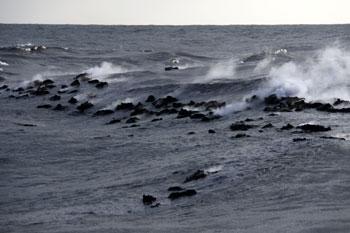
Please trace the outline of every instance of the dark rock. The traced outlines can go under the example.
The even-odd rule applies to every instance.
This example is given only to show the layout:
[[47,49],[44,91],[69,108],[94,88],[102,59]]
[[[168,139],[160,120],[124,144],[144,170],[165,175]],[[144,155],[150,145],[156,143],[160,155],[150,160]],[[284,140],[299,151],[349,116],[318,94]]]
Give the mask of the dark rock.
[[297,128],[303,130],[303,131],[308,133],[317,132],[321,132],[330,131],[331,129],[330,127],[326,127],[321,125],[308,124],[304,124],[304,125],[297,126]]
[[93,116],[104,116],[109,115],[114,113],[114,111],[109,109],[101,109],[103,110],[99,110],[93,114],[95,115]]
[[270,128],[275,127],[270,123],[267,124],[262,127],[263,129],[268,128]]
[[60,97],[62,96],[56,95],[53,96],[48,99],[51,101],[58,101],[62,98]]
[[86,73],[80,73],[82,74],[78,74],[74,79],[75,80],[81,79],[82,80],[87,80],[88,78],[88,74]]
[[62,84],[61,87],[63,89],[68,88],[68,86],[64,84]]
[[89,80],[88,83],[91,84],[98,84],[100,81],[96,79],[92,79],[94,80]]
[[182,104],[184,103],[180,103],[176,102],[171,105],[175,108],[180,108],[186,105]]
[[169,187],[168,190],[170,192],[175,192],[182,191],[185,189],[179,186],[171,186],[173,187]]
[[77,91],[79,90],[75,89],[68,92],[68,94],[71,94],[79,92]]
[[50,104],[49,104],[45,104],[41,105],[38,105],[37,108],[38,108],[41,109],[39,108],[48,109],[52,107]]
[[149,207],[152,208],[156,208],[160,206],[160,203],[156,203],[154,204],[153,204]]
[[44,87],[41,87],[37,88],[37,90],[31,93],[34,95],[40,96],[49,94],[50,92]]
[[58,104],[54,107],[56,108],[53,108],[53,110],[60,111],[62,111],[66,109],[66,106],[60,105],[62,104]]
[[191,175],[187,177],[186,178],[184,182],[185,183],[190,182],[196,180],[205,178],[208,175],[202,170],[197,170],[196,172]]
[[196,133],[192,131],[187,133],[189,135],[194,135]]
[[207,110],[217,109],[225,106],[226,104],[225,102],[211,101],[204,103],[204,106],[206,109]]
[[232,124],[231,123],[230,129],[233,131],[246,131],[254,127],[253,125],[248,125],[242,122],[237,122]]
[[140,120],[138,119],[140,118],[134,117],[129,118],[128,121],[127,119],[125,123],[130,124],[135,123]]
[[155,122],[163,120],[163,118],[154,118],[156,119],[152,119],[151,122]]
[[233,138],[244,138],[249,137],[251,136],[243,133],[242,134],[238,134],[232,137]]
[[121,119],[113,119],[107,123],[105,124],[109,125],[117,123],[120,123],[121,121]]
[[156,197],[154,197],[151,195],[143,195],[143,199],[142,200],[144,205],[150,205],[154,202],[156,201]]
[[133,107],[135,107],[133,103],[123,103],[119,104],[116,108],[116,110],[131,110],[135,108]]
[[14,88],[13,92],[23,92],[24,90],[24,88],[20,87],[15,89]]
[[145,102],[154,102],[156,100],[154,96],[153,95],[149,95]]
[[306,141],[308,139],[304,138],[294,138],[293,141],[294,142]]
[[50,79],[45,79],[47,80],[42,81],[42,85],[46,85],[44,86],[50,85],[54,83],[54,81]]
[[165,67],[165,71],[178,70],[179,70],[179,67],[175,67],[171,66],[172,67]]
[[78,79],[74,80],[70,85],[76,87],[80,86],[80,83]]
[[177,192],[173,192],[169,194],[168,198],[172,200],[173,200],[183,197],[188,197],[196,195],[197,193],[194,189],[190,189],[188,190]]
[[343,104],[350,104],[350,101],[342,100],[338,98],[333,104],[335,106]]
[[191,115],[190,118],[193,119],[203,119],[201,118],[206,117],[206,115],[201,113],[195,113]]
[[288,124],[282,127],[281,130],[290,130],[294,128],[294,126],[288,123]]
[[148,113],[148,110],[144,108],[144,105],[140,103],[139,103],[134,107],[134,111],[130,113],[130,116],[134,116],[143,114]]
[[160,108],[168,106],[168,105],[178,101],[178,99],[174,97],[170,96],[166,96],[165,98],[160,98],[152,103],[156,108]]
[[215,130],[211,129],[209,129],[208,132],[210,134],[215,134],[217,132]]
[[271,95],[267,97],[266,97],[264,101],[266,105],[275,105],[280,103],[280,99],[278,98],[276,94],[273,94]]
[[183,118],[189,117],[193,114],[198,112],[195,111],[187,110],[185,109],[181,109],[178,113],[177,117],[178,119]]
[[97,87],[95,88],[101,89],[108,86],[108,83],[106,82],[100,82],[94,86]]
[[0,90],[3,90],[8,88],[8,85],[2,85],[0,88]]
[[78,101],[75,97],[71,97],[68,102],[68,103],[73,104],[79,103],[78,102]]
[[94,105],[91,103],[87,101],[83,103],[78,106],[77,109],[81,112],[83,112],[88,109],[93,107]]
[[345,141],[347,139],[343,138],[330,136],[321,136],[320,138],[324,139],[339,140]]
[[174,114],[178,113],[178,110],[177,110],[173,108],[169,109],[168,108],[164,109],[157,113],[155,114],[158,116],[166,114]]

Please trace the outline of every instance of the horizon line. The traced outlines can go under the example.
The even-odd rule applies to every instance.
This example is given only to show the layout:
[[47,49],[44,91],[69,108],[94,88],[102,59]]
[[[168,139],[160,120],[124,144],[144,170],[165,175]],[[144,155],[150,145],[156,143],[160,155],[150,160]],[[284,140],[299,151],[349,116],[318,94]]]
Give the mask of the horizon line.
[[331,25],[350,25],[350,21],[349,23],[302,23],[280,24],[101,24],[95,23],[91,24],[67,23],[12,23],[0,22],[0,25],[32,25],[63,26],[186,26],[238,26],[321,26],[326,25],[324,26]]

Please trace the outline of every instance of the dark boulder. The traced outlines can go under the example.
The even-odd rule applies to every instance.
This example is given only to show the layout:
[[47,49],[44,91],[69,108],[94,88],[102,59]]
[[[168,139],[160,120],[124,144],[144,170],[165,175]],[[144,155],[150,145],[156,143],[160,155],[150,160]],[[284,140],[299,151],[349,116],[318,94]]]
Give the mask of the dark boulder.
[[117,105],[116,110],[131,110],[135,108],[133,107],[135,107],[133,103],[128,102],[126,103],[119,103],[121,104]]
[[150,205],[154,202],[156,201],[156,197],[155,197],[151,195],[143,195],[143,196],[142,200],[144,205]]
[[3,90],[8,88],[8,85],[2,85],[0,88],[0,90]]
[[152,95],[149,95],[146,100],[145,102],[153,102],[157,99]]
[[203,119],[201,118],[206,117],[206,115],[201,113],[195,113],[189,116],[191,117],[189,118],[194,119]]
[[93,107],[94,105],[91,103],[87,101],[83,103],[78,106],[77,109],[78,110],[81,112],[85,112],[85,110],[86,110]]
[[65,84],[62,84],[61,87],[63,89],[67,88],[69,87]]
[[108,86],[108,83],[106,82],[100,82],[94,86],[97,87],[95,88],[101,89]]
[[50,93],[47,89],[48,88],[42,87],[38,87],[36,91],[32,92],[33,95],[39,96],[46,95]]
[[78,101],[75,97],[71,97],[68,101],[68,103],[73,104],[79,103],[78,102]]
[[256,127],[252,125],[248,125],[242,122],[238,122],[231,124],[230,128],[231,130],[232,131],[246,131],[250,129]]
[[215,130],[211,129],[209,129],[208,132],[210,134],[215,134],[217,132]]
[[173,200],[183,197],[188,197],[196,195],[198,193],[193,189],[190,189],[186,190],[177,192],[173,192],[169,194],[168,198],[172,200]]
[[191,175],[187,177],[186,178],[184,182],[185,183],[190,182],[196,180],[205,178],[207,175],[204,170],[197,170],[196,172]]
[[45,79],[47,80],[42,81],[42,85],[46,85],[44,86],[50,85],[54,83],[54,81],[50,79]]
[[134,109],[130,114],[130,116],[142,115],[143,114],[148,113],[148,111],[145,107],[144,109],[144,105],[142,103],[138,103],[134,108]]
[[127,119],[125,123],[130,124],[135,123],[140,120],[140,119],[136,117],[132,117],[128,119],[128,121]]
[[193,114],[198,112],[197,111],[193,111],[184,109],[181,109],[178,113],[177,117],[178,119],[183,118],[189,117]]
[[105,124],[109,125],[119,123],[121,122],[121,119],[113,119],[107,123]]
[[308,139],[304,138],[294,138],[293,141],[294,142],[306,141]]
[[62,96],[56,95],[52,96],[48,99],[51,101],[58,101],[62,98],[60,97]]
[[165,71],[178,70],[179,70],[179,67],[169,66],[171,67],[165,67]]
[[91,84],[98,84],[100,81],[96,79],[92,79],[94,80],[89,80],[88,83]]
[[175,192],[182,191],[185,189],[179,186],[171,186],[173,187],[169,187],[167,191],[171,192]]
[[280,103],[280,99],[278,98],[276,94],[273,94],[269,96],[264,99],[265,104],[268,105],[276,105]]
[[211,101],[204,103],[204,106],[206,109],[207,110],[217,109],[225,106],[226,104],[225,102]]
[[150,121],[153,122],[162,121],[164,119],[162,118],[155,118]]
[[304,124],[304,125],[297,126],[297,128],[302,130],[307,133],[317,132],[321,132],[330,131],[331,129],[330,127],[326,127],[321,125],[308,124]]
[[350,101],[343,100],[338,98],[339,99],[335,99],[337,100],[332,104],[335,106],[343,104],[350,104]]
[[165,98],[160,98],[152,103],[156,108],[160,108],[168,106],[168,105],[178,101],[178,99],[174,97],[170,96],[166,96]]
[[88,78],[88,74],[86,73],[80,73],[82,74],[78,74],[78,75],[74,77],[74,80],[79,80],[77,79],[83,80],[87,80]]
[[60,104],[58,104],[54,107],[56,108],[53,108],[53,110],[60,111],[62,111],[66,109],[67,107]]
[[44,109],[48,109],[52,107],[50,104],[44,104],[42,105],[38,105],[37,108],[42,109],[40,108]]
[[99,110],[93,114],[95,115],[93,116],[104,116],[109,115],[114,113],[114,111],[110,109],[101,109],[103,110]]
[[80,86],[80,81],[77,79],[73,81],[70,85],[74,87],[76,87]]
[[244,138],[249,137],[251,136],[243,133],[239,133],[241,134],[238,134],[232,137],[233,138]]
[[267,124],[262,127],[264,129],[268,128],[272,128],[274,126],[270,123]]
[[290,130],[294,128],[294,126],[288,123],[288,124],[282,127],[281,126],[281,130]]

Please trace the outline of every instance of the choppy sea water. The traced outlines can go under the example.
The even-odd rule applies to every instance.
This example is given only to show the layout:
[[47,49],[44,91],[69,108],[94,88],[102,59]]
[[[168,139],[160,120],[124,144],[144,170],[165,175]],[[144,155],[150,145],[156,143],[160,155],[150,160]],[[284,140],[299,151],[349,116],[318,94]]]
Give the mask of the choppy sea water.
[[[320,111],[313,109],[266,112],[263,99],[272,94],[282,97],[300,97],[311,103],[335,103],[338,98],[344,101],[339,105],[348,109],[350,98],[350,25],[309,26],[88,26],[8,25],[0,25],[0,88],[0,150],[0,232],[286,232],[350,232],[350,138],[349,113]],[[302,124],[319,124],[332,128],[327,132],[306,133],[296,129],[281,130],[288,123],[296,127]],[[196,195],[172,200],[168,198],[171,185],[196,190]],[[205,122],[195,117],[177,118],[181,109],[221,117]],[[145,102],[150,94],[157,98],[172,96],[177,104],[158,108],[151,102]],[[32,94],[37,84],[48,79],[55,82],[45,95]],[[133,110],[118,109],[122,102],[136,105],[140,102],[146,111],[130,117]],[[243,120],[254,127],[245,131],[231,131],[230,124]],[[207,176],[188,182],[183,181],[199,169]],[[213,109],[199,102],[214,100],[226,104]],[[144,205],[142,198],[144,194],[156,197],[155,205]],[[76,76],[83,73],[87,80],[79,79],[80,86],[70,86]],[[81,112],[76,106],[87,102],[94,105]],[[108,115],[96,116],[97,110],[112,110]],[[91,80],[108,83],[100,89]],[[58,103],[63,107],[60,111],[53,110]],[[132,117],[138,117],[133,123],[126,123]],[[254,94],[260,101],[249,101]],[[107,125],[113,118],[121,121]],[[74,104],[67,102],[73,98],[78,101]],[[178,69],[165,71],[166,66]],[[36,107],[46,104],[48,109]],[[270,123],[274,126],[263,128]]]

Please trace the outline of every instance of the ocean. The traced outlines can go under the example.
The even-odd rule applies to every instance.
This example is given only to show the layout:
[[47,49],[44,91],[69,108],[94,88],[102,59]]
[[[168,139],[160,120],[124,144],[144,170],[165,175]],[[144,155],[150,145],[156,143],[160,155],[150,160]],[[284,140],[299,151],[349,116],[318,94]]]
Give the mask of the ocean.
[[160,232],[236,232],[240,233],[277,232],[303,233],[350,232],[350,56],[350,25],[212,26],[128,26],[14,25],[0,24],[0,232]]

